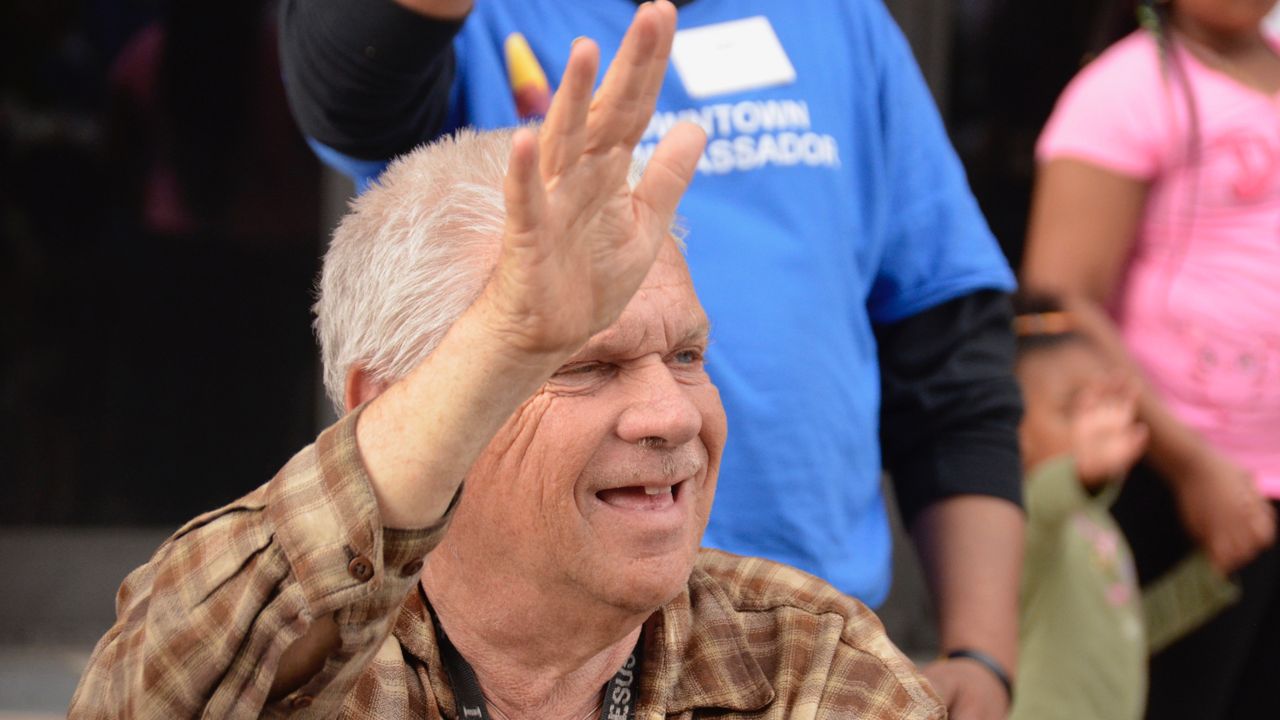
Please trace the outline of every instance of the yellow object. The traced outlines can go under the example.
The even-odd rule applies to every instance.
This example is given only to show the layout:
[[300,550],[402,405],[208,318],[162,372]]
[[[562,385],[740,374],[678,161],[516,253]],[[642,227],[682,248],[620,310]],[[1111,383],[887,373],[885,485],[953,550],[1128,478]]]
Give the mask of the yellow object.
[[522,34],[517,32],[509,35],[505,40],[504,49],[507,70],[513,92],[518,93],[528,88],[534,88],[549,91],[549,84],[545,73],[533,53],[526,39]]

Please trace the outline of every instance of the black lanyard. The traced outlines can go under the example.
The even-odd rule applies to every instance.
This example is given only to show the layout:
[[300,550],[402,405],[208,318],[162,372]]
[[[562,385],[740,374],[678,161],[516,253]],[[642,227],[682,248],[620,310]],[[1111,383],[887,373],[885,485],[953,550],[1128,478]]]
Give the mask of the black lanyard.
[[[437,619],[434,624],[442,659],[453,689],[460,720],[476,719],[481,720],[492,720],[486,708],[486,702],[473,669],[452,644]],[[634,720],[637,697],[636,682],[641,669],[643,649],[643,634],[626,661],[604,688],[604,701],[601,709],[600,720]]]

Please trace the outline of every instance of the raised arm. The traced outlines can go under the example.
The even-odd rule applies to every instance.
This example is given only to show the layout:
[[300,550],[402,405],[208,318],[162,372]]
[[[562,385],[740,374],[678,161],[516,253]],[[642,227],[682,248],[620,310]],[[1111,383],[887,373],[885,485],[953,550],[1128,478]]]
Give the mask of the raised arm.
[[600,53],[589,39],[576,43],[548,119],[538,133],[524,128],[515,135],[505,187],[507,218],[496,268],[483,292],[422,364],[298,455],[280,475],[253,495],[191,523],[127,580],[119,599],[117,624],[99,644],[72,703],[71,717],[249,717],[287,711],[291,703],[308,704],[318,716],[336,716],[347,694],[390,631],[398,607],[415,583],[419,561],[445,532],[443,519],[470,466],[506,419],[594,333],[614,322],[642,282],[667,235],[675,207],[693,173],[705,139],[698,128],[683,124],[665,138],[633,192],[626,181],[634,147],[643,133],[662,81],[675,25],[675,8],[664,0],[641,8],[598,93],[591,95]]
[[1137,232],[1147,194],[1147,183],[1080,160],[1061,158],[1044,162],[1039,171],[1034,195],[1023,272],[1026,287],[1059,295],[1087,334],[1101,346],[1116,366],[1128,368],[1140,381],[1139,417],[1150,429],[1149,459],[1170,484],[1188,533],[1203,546],[1216,569],[1228,573],[1246,563],[1273,541],[1274,521],[1272,507],[1264,501],[1245,472],[1217,452],[1169,411],[1131,358],[1105,309],[1119,283]]
[[305,135],[341,155],[358,160],[384,161],[436,136],[444,126],[455,69],[452,41],[472,6],[472,0],[284,0],[280,13],[280,49],[286,90],[293,114]]
[[[660,88],[674,30],[674,6],[666,2],[642,7],[597,95],[591,98],[599,50],[587,39],[575,44],[559,91],[538,136],[526,128],[516,133],[505,190],[508,219],[497,266],[478,301],[466,311],[423,365],[377,398],[360,419],[359,439],[387,524],[415,527],[440,515],[458,483],[503,421],[595,333],[613,322],[639,286],[667,235],[677,202],[692,176],[705,137],[694,125],[681,125],[662,142],[633,193],[626,182],[633,150],[642,135]],[[438,484],[422,483],[423,477],[439,478]]]

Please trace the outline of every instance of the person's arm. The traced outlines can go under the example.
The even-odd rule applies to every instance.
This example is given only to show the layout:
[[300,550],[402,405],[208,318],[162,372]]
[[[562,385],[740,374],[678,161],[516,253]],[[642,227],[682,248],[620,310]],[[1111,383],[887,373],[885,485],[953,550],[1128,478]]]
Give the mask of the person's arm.
[[[975,650],[995,659],[1012,679],[1017,659],[1017,603],[1025,520],[1020,506],[1021,484],[1017,431],[1022,401],[1012,374],[1013,346],[1010,305],[1005,293],[979,290],[877,330],[882,378],[882,443],[886,467],[892,477],[907,527],[913,535],[937,607],[942,651]],[[1003,718],[1007,712],[1009,697],[994,673],[973,661],[933,662],[923,670],[947,704],[953,718]]]
[[1119,283],[1139,225],[1147,193],[1147,183],[1084,161],[1064,157],[1047,161],[1039,169],[1034,195],[1022,277],[1029,290],[1057,294],[1081,328],[1118,367],[1125,368],[1140,380],[1139,417],[1150,431],[1148,458],[1169,482],[1188,532],[1205,549],[1213,565],[1226,574],[1243,565],[1273,541],[1275,521],[1272,508],[1256,490],[1249,476],[1173,415],[1147,381],[1129,353],[1105,309]]
[[286,92],[296,121],[306,136],[341,155],[358,160],[386,160],[436,136],[444,126],[455,69],[452,41],[472,7],[472,0],[284,0],[280,13],[280,51]]
[[1016,682],[1018,596],[1026,521],[1020,508],[992,496],[964,495],[941,500],[923,511],[911,530],[937,607],[942,658],[923,666],[922,671],[947,703],[950,717],[959,720],[1007,717],[1011,697],[993,669],[971,659],[945,659],[950,652],[975,650],[990,658],[1011,683]]
[[[121,591],[117,623],[97,646],[72,703],[72,717],[253,717],[306,703],[317,716],[336,716],[345,696],[390,631],[395,611],[414,585],[421,558],[439,541],[449,509],[470,466],[511,413],[593,334],[615,321],[646,275],[668,233],[676,205],[693,174],[706,137],[695,125],[681,124],[663,139],[634,191],[626,183],[633,152],[649,120],[663,76],[675,27],[674,7],[662,1],[641,8],[597,94],[592,94],[600,50],[590,40],[575,43],[558,93],[539,135],[525,128],[515,133],[504,191],[507,217],[496,266],[483,292],[418,368],[326,433],[267,486],[231,507],[195,520],[127,581]],[[279,697],[285,706],[267,707]]]
[[70,718],[248,718],[287,713],[306,704],[330,716],[336,715],[343,696],[378,649],[399,607],[416,582],[416,566],[442,536],[448,516],[417,530],[386,530],[356,446],[355,428],[359,415],[353,412],[294,457],[267,485],[223,508],[193,520],[163,544],[147,564],[131,573],[119,589],[116,622],[96,645],[67,712]]

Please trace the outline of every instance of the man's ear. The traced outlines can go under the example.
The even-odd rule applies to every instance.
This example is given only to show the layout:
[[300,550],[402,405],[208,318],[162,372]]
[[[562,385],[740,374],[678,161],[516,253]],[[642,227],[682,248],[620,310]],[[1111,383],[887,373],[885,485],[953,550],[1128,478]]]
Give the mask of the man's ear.
[[373,378],[363,366],[355,365],[348,370],[345,383],[344,398],[345,411],[349,412],[360,405],[378,396],[387,388],[388,384]]

